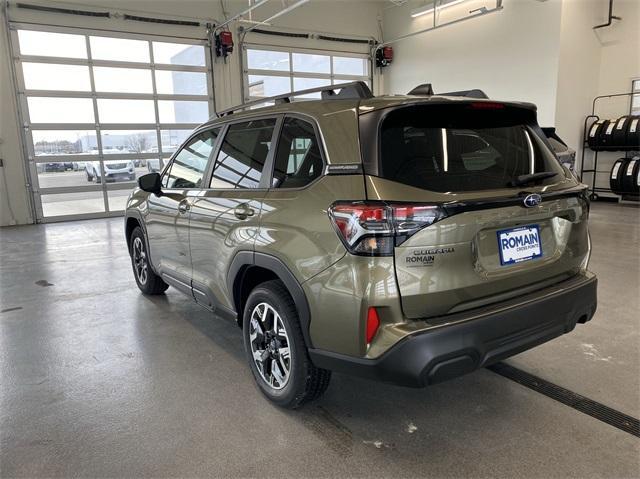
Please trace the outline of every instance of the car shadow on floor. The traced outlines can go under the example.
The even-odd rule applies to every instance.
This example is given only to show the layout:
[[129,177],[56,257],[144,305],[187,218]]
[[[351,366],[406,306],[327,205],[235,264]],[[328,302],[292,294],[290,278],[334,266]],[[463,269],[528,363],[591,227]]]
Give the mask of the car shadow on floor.
[[[419,475],[427,461],[435,475],[491,475],[499,466],[503,477],[521,475],[521,465],[539,461],[540,457],[551,457],[549,465],[529,473],[539,476],[552,473],[560,476],[570,474],[569,465],[578,463],[585,471],[598,469],[599,460],[590,447],[583,447],[602,435],[619,438],[616,430],[485,369],[439,384],[420,389],[406,388],[334,373],[328,390],[322,398],[295,411],[282,410],[262,397],[249,371],[242,342],[242,332],[233,321],[217,317],[177,293],[148,299],[167,314],[165,319],[177,325],[180,320],[206,338],[233,380],[233,384],[225,384],[229,395],[254,391],[239,403],[220,407],[241,408],[248,417],[261,416],[268,410],[274,429],[283,421],[289,431],[303,428],[299,440],[319,445],[337,459],[348,463],[377,458],[383,462],[379,473],[383,475],[392,471],[384,469],[385,460],[402,461],[406,475]],[[629,444],[617,452],[623,472],[628,470]],[[458,458],[452,469],[451,457]]]

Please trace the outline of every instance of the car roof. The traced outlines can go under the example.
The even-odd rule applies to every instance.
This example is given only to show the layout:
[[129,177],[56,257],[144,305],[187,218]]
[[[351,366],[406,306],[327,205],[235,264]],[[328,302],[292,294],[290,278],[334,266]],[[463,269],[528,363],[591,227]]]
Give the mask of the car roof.
[[456,96],[432,95],[428,96],[406,95],[387,95],[363,99],[323,99],[287,102],[271,105],[242,110],[242,106],[238,106],[238,111],[218,117],[212,117],[205,125],[213,125],[225,123],[242,119],[267,115],[293,113],[314,117],[323,116],[350,109],[357,110],[361,114],[389,107],[413,105],[431,105],[475,103],[497,103],[507,106],[536,110],[536,106],[532,103],[524,102],[504,101]]

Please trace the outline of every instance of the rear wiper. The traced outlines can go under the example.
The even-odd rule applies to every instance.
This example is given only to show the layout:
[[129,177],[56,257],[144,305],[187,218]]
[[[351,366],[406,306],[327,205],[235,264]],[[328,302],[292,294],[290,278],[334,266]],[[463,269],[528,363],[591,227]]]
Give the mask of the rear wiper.
[[550,178],[554,177],[558,175],[558,173],[550,171],[541,172],[530,174],[521,175],[510,181],[508,186],[522,186],[533,182]]

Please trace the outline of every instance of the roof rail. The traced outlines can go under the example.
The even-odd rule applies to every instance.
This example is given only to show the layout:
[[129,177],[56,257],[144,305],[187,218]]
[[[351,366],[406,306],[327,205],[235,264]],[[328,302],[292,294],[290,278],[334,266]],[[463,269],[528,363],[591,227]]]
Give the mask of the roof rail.
[[[365,82],[361,81],[320,87],[297,91],[276,96],[262,98],[244,103],[228,109],[217,112],[218,117],[225,116],[250,107],[270,102],[274,102],[275,104],[290,103],[294,97],[320,92],[323,100],[334,99],[338,100],[351,99],[368,99],[373,97],[371,90]],[[339,90],[338,94],[335,90]]]

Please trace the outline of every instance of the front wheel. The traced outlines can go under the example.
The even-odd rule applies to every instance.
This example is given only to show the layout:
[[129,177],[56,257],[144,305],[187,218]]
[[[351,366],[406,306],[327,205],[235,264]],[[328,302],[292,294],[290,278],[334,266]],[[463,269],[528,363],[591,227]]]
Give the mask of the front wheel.
[[332,372],[314,366],[310,359],[305,345],[294,302],[281,281],[269,281],[261,284],[252,291],[246,303],[243,318],[243,334],[246,354],[255,380],[260,390],[267,398],[279,406],[294,409],[321,396],[327,390]]
[[130,252],[133,270],[137,285],[144,294],[153,295],[161,294],[168,288],[168,284],[164,282],[160,276],[156,275],[149,265],[148,256],[144,235],[141,226],[136,226],[133,231],[130,240]]

